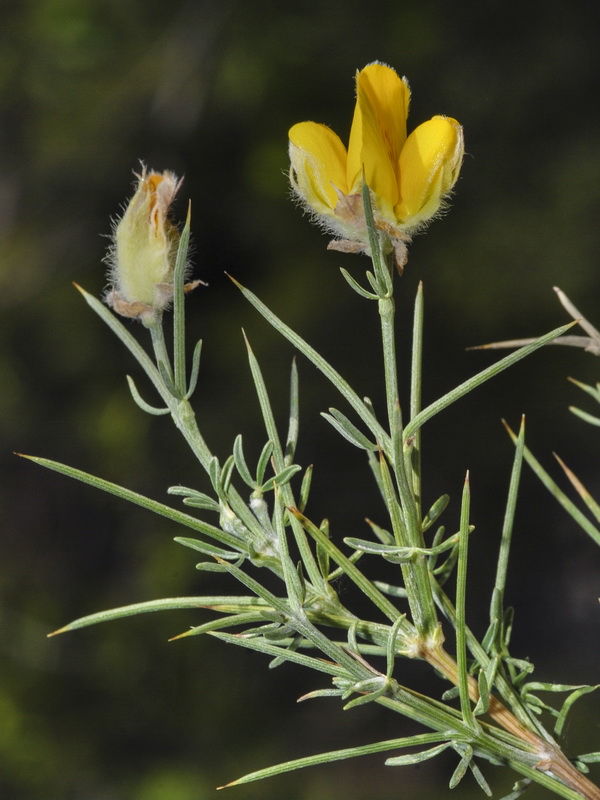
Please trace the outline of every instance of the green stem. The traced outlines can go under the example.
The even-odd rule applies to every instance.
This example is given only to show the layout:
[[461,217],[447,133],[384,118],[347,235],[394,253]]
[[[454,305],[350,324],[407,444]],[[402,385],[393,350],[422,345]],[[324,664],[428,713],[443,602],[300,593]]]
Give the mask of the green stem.
[[[415,463],[412,459],[413,441],[404,443],[398,384],[397,361],[395,338],[395,312],[393,296],[381,296],[378,301],[381,329],[387,409],[393,450],[393,465],[402,511],[403,524],[394,526],[397,532],[405,532],[406,541],[397,542],[404,546],[424,547],[419,510],[419,501],[415,494],[415,485],[420,488],[420,476],[415,476]],[[437,625],[437,617],[426,559],[422,556],[417,556],[402,568],[414,622],[420,634],[425,638],[432,635]],[[411,411],[416,414],[415,406],[420,395],[420,375],[411,379]],[[415,360],[420,374],[420,345],[417,344],[416,353],[413,353],[413,369]],[[397,500],[388,493],[388,508],[390,515],[394,517],[392,505]],[[387,264],[391,283],[391,266]]]
[[174,375],[170,357],[167,348],[164,333],[162,314],[157,316],[147,327],[150,331],[157,367],[162,377],[166,388],[170,394],[174,394],[175,390],[174,381]]
[[393,297],[386,297],[378,299],[378,310],[380,315],[385,379],[386,399],[388,418],[391,435],[394,437],[396,427],[402,428],[401,414],[396,410],[400,408],[397,369],[397,361],[395,341],[395,309]]

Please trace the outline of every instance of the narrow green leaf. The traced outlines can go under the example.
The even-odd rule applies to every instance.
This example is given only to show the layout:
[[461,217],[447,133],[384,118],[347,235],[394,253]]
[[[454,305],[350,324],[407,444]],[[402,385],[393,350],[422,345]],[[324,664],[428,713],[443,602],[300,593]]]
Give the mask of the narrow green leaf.
[[268,590],[259,582],[233,564],[225,563],[221,566],[248,589],[264,601],[267,605],[271,606],[286,618],[290,615],[290,607],[287,599],[278,597]]
[[186,609],[190,608],[199,609],[212,605],[222,598],[216,597],[187,597],[167,598],[142,602],[99,612],[79,618],[47,635],[51,637],[66,632],[100,623],[135,615],[157,611]]
[[503,524],[500,549],[497,564],[495,582],[490,609],[490,624],[498,623],[501,619],[503,614],[503,602],[507,573],[510,548],[512,537],[524,450],[525,421],[523,416],[521,423],[519,435],[515,443],[515,451]]
[[346,269],[340,267],[340,271],[347,282],[354,291],[361,296],[367,299],[374,300],[378,300],[378,295],[363,288],[350,274]]
[[362,199],[363,207],[369,242],[370,253],[375,273],[376,282],[374,289],[378,294],[380,298],[385,297],[391,297],[393,290],[393,285],[389,270],[382,253],[381,240],[382,233],[376,228],[372,206],[371,191],[366,181],[363,168]]
[[48,459],[20,454],[23,457],[52,470],[60,473],[147,509],[174,522],[185,526],[219,541],[231,547],[239,547],[241,542],[239,538],[233,535],[191,516],[118,485],[76,469]]
[[[285,460],[267,390],[258,361],[255,356],[245,335],[244,335],[250,367],[266,430],[270,440],[273,444],[273,465],[277,473],[286,472]],[[310,580],[317,587],[321,578],[317,565],[305,534],[301,526],[292,520],[291,528],[303,562]],[[282,495],[287,505],[294,505],[295,501],[290,487],[286,486],[288,480],[284,477],[283,482]],[[274,485],[274,481],[267,481],[266,488]],[[282,544],[285,537],[282,532]]]
[[453,774],[449,782],[449,788],[454,789],[460,782],[466,773],[473,757],[473,748],[469,745],[461,746],[461,750],[457,747],[455,748],[460,755],[462,750],[462,757]]
[[[525,446],[524,451],[524,458],[528,464],[543,484],[550,492],[560,504],[580,526],[599,546],[600,544],[600,531],[582,513],[560,488],[533,455],[529,449]],[[518,439],[509,426],[505,426],[514,443]]]
[[226,496],[229,490],[235,465],[235,459],[233,455],[230,455],[226,460],[221,471],[220,482],[220,486],[222,493]]
[[132,377],[128,375],[126,377],[131,394],[134,401],[140,409],[149,414],[156,416],[162,416],[170,413],[170,409],[167,407],[161,408],[155,407],[146,402],[141,396]]
[[565,701],[558,716],[554,729],[557,736],[561,735],[569,712],[570,712],[572,706],[579,698],[600,688],[598,684],[593,686],[584,686],[573,691]]
[[576,685],[566,684],[559,684],[547,682],[531,681],[524,685],[521,690],[522,692],[527,693],[533,691],[542,691],[558,693],[566,692],[570,692],[581,689],[589,688],[597,688],[595,687],[589,687],[588,685],[580,684]]
[[590,494],[583,484],[558,456],[555,452],[554,456],[560,465],[569,480],[592,514],[599,523],[600,521],[600,506]]
[[121,341],[139,363],[163,400],[167,404],[171,398],[167,392],[157,368],[148,354],[129,331],[105,305],[78,285],[74,284],[76,289],[81,293],[86,302]]
[[220,498],[220,480],[221,472],[220,465],[219,461],[217,457],[213,455],[210,459],[208,466],[208,472],[210,480],[214,490],[218,493]]
[[349,546],[367,553],[376,554],[384,556],[391,555],[397,555],[403,557],[404,560],[408,560],[414,557],[414,552],[415,548],[378,543],[353,537],[345,537],[343,541]]
[[390,441],[389,437],[380,425],[375,420],[370,410],[338,372],[313,348],[274,314],[251,292],[229,276],[242,293],[268,322],[289,341],[325,375],[365,423],[380,444],[389,449]]
[[170,487],[166,490],[169,495],[184,496],[184,504],[194,507],[203,508],[217,513],[221,510],[219,504],[212,498],[204,493],[194,489],[179,485]]
[[422,751],[419,753],[414,753],[390,758],[386,760],[385,764],[388,766],[397,766],[417,764],[435,757],[449,747],[451,743],[447,742],[433,748]]
[[214,573],[223,573],[227,572],[227,566],[223,559],[218,562],[204,561],[196,564],[195,567],[198,571]]
[[480,668],[478,675],[478,684],[479,698],[474,710],[474,715],[477,716],[487,713],[489,706],[489,686],[485,671]]
[[[411,364],[410,416],[411,421],[419,414],[422,408],[422,363],[424,308],[423,284],[420,280],[415,299],[413,322]],[[413,441],[412,460],[412,486],[420,517],[421,511],[421,439],[420,432],[417,431]],[[421,531],[426,530],[422,525]]]
[[458,684],[460,692],[460,702],[462,715],[465,722],[470,728],[475,728],[476,724],[469,696],[468,685],[468,673],[466,639],[466,621],[465,617],[467,562],[470,504],[470,487],[469,474],[467,473],[464,484],[462,498],[461,509],[459,553],[458,558],[456,598],[456,647],[458,671]]
[[406,427],[404,434],[406,440],[415,434],[426,422],[461,398],[480,386],[488,380],[524,358],[573,327],[577,323],[570,323],[554,330],[505,357],[461,384],[422,410]]
[[523,779],[516,782],[513,787],[513,791],[507,795],[500,799],[502,800],[518,800],[529,787],[531,784],[531,779]]
[[254,489],[256,485],[251,475],[245,459],[243,451],[242,436],[240,433],[234,441],[233,454],[236,468],[241,478],[250,488]]
[[472,759],[469,764],[469,768],[477,782],[480,787],[487,796],[491,797],[493,793],[489,785],[480,769],[474,760]]
[[294,464],[284,468],[274,476],[268,479],[261,488],[264,493],[273,490],[275,486],[281,487],[286,485],[296,473],[303,469],[298,465]]
[[174,541],[196,551],[212,557],[218,557],[227,560],[236,560],[240,558],[240,551],[227,551],[204,542],[200,540],[184,537],[174,537]]
[[246,612],[230,615],[226,617],[211,620],[199,626],[193,627],[177,635],[170,638],[169,641],[176,641],[193,636],[202,635],[212,631],[220,630],[241,625],[252,624],[262,621],[264,618],[260,613],[256,612]]
[[182,398],[186,393],[185,338],[185,325],[184,300],[185,294],[184,285],[189,243],[191,223],[191,203],[188,207],[186,222],[180,236],[173,277],[173,342],[174,364],[174,378],[176,391]]
[[352,687],[352,691],[360,693],[360,695],[347,703],[343,707],[344,711],[364,705],[370,702],[374,702],[384,695],[390,683],[382,676],[378,676],[359,682]]
[[321,416],[328,421],[341,436],[358,448],[370,451],[377,451],[378,445],[369,441],[367,437],[355,426],[350,421],[345,415],[335,409],[329,408],[330,413],[321,412]]
[[600,426],[600,418],[590,414],[574,406],[570,406],[569,409],[573,414],[581,419],[586,422],[595,426]]
[[372,744],[332,751],[289,761],[250,773],[219,788],[225,788],[278,775],[298,769],[381,752],[443,741],[448,737],[444,734],[432,733],[377,742]]
[[201,492],[194,492],[196,493],[184,497],[183,501],[184,505],[196,508],[200,508],[215,513],[220,513],[220,506],[214,499]]
[[365,519],[367,523],[375,535],[379,540],[382,544],[389,545],[394,545],[394,538],[390,532],[384,529],[378,525],[368,518]]
[[246,345],[248,358],[252,376],[266,431],[270,441],[273,443],[273,457],[276,470],[281,470],[284,466],[284,454],[279,435],[277,429],[268,392],[260,366],[256,357],[253,352],[248,339],[244,332],[244,338]]
[[436,522],[448,505],[450,499],[449,495],[444,494],[433,504],[422,521],[422,531],[424,532]]
[[[318,542],[316,545],[316,550],[317,562],[322,575],[326,581],[330,580],[329,576],[330,566],[330,560],[328,552]],[[329,538],[329,525],[327,520],[324,520],[320,526],[323,533]]]
[[[292,640],[287,649],[291,651],[296,651],[298,647],[303,643],[303,637],[296,635]],[[282,665],[287,660],[280,656],[273,659],[269,663],[268,667],[270,670],[278,667]]]
[[316,690],[307,693],[298,698],[297,701],[298,703],[303,702],[307,700],[314,699],[318,699],[326,697],[340,697],[343,693],[343,689],[324,689],[320,690]]
[[278,658],[295,663],[326,674],[343,677],[347,675],[347,670],[330,661],[305,655],[289,649],[272,644],[257,638],[247,638],[242,634],[229,634],[221,632],[211,632],[210,635],[220,639],[227,643],[232,644],[263,653],[274,658]]
[[405,588],[400,586],[395,586],[385,582],[379,581],[374,580],[373,583],[377,589],[383,593],[392,597],[401,598],[407,598],[407,593]]
[[442,693],[442,699],[445,701],[452,700],[460,696],[460,692],[458,686],[454,686]]
[[392,678],[397,650],[396,645],[396,641],[401,628],[404,623],[405,615],[403,615],[397,619],[391,627],[386,646],[386,677],[388,681]]
[[196,388],[199,375],[200,363],[202,344],[202,340],[198,340],[194,348],[192,356],[192,366],[189,386],[185,395],[184,399],[189,400],[192,396]]
[[[420,547],[406,547],[375,543],[370,541],[352,537],[348,537],[344,538],[344,542],[355,549],[368,553],[381,555],[394,563],[401,563],[413,561],[417,556],[436,556],[458,545],[459,539],[458,533],[453,535],[439,545],[430,548]],[[472,526],[469,526],[469,533],[473,530]]]
[[590,753],[578,756],[577,759],[585,764],[592,763],[600,763],[600,752],[592,752]]
[[588,394],[593,397],[596,401],[600,403],[600,382],[596,384],[596,387],[589,386],[570,377],[567,379]]
[[284,456],[284,461],[287,466],[293,463],[299,434],[299,388],[298,371],[295,357],[292,361],[290,380],[290,406],[288,426]]
[[377,299],[380,299],[379,294],[385,292],[382,288],[378,283],[376,276],[369,270],[365,272],[368,282],[376,296]]
[[[329,575],[329,582],[331,582],[342,576],[345,573],[341,567],[337,567],[336,569],[332,571]],[[364,554],[360,551],[356,551],[350,555],[349,560],[353,564],[357,563]]]
[[299,510],[304,513],[308,500],[313,472],[313,466],[309,465],[305,471],[301,486],[299,498]]
[[264,446],[258,459],[256,478],[256,486],[261,486],[263,482],[265,473],[273,452],[273,443],[270,439]]

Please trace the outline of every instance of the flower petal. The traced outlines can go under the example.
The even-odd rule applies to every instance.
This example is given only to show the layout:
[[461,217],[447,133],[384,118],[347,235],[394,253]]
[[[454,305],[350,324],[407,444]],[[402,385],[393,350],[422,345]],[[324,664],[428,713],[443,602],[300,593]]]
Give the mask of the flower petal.
[[337,190],[347,194],[346,175],[346,149],[338,136],[327,126],[312,121],[295,124],[289,131],[289,153],[291,164],[291,181],[295,190],[309,206],[319,213],[332,214],[339,198]]
[[413,228],[433,217],[441,207],[444,197],[448,195],[455,183],[459,173],[464,151],[462,128],[457,121],[451,118],[436,116],[416,128],[407,139],[399,158],[400,178],[400,200],[395,209],[396,215],[400,223],[408,227]]
[[373,63],[357,73],[357,99],[349,142],[347,180],[350,189],[356,191],[360,184],[363,168],[369,187],[392,206],[398,202],[398,164],[400,153],[406,139],[406,122],[410,97],[410,91],[406,80],[400,78],[394,70],[382,64]]

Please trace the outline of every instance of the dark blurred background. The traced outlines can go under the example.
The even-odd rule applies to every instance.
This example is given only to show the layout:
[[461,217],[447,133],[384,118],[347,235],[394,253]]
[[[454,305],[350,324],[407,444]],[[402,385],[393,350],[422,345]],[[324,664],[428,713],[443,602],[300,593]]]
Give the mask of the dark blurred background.
[[[0,542],[0,796],[9,800],[203,800],[216,797],[214,787],[255,768],[302,755],[408,734],[418,728],[371,705],[344,714],[335,699],[295,705],[297,695],[327,683],[292,666],[268,672],[266,659],[201,637],[168,644],[167,638],[208,617],[192,612],[145,616],[46,640],[46,634],[75,617],[105,608],[160,597],[234,591],[225,579],[195,571],[196,556],[171,541],[180,531],[172,524],[14,457],[13,450],[56,458],[162,500],[172,483],[206,488],[206,480],[165,418],[148,418],[131,401],[123,375],[137,367],[72,288],[72,280],[101,295],[106,281],[102,262],[113,218],[129,195],[138,161],[186,175],[176,213],[192,199],[195,275],[211,284],[188,298],[190,334],[206,342],[196,408],[208,442],[223,459],[240,430],[254,458],[263,442],[241,335],[243,326],[266,373],[283,426],[291,348],[248,306],[224,275],[225,269],[257,293],[381,407],[382,393],[375,309],[350,291],[337,270],[342,265],[360,278],[365,258],[325,251],[326,239],[290,202],[286,176],[287,128],[304,118],[329,123],[346,140],[353,109],[353,72],[378,58],[409,77],[413,93],[410,128],[439,112],[456,117],[465,127],[467,154],[450,215],[415,241],[398,292],[401,367],[407,363],[411,308],[418,280],[424,280],[426,297],[425,400],[429,402],[497,358],[465,347],[483,342],[544,333],[568,320],[550,287],[558,284],[598,327],[600,152],[598,1],[449,2],[213,0],[4,0],[0,8],[1,175],[0,188],[0,405],[3,533]],[[566,381],[567,374],[590,384],[598,380],[598,360],[581,351],[548,347],[431,421],[424,430],[426,503],[450,492],[447,526],[456,526],[463,473],[471,469],[474,524],[469,611],[473,629],[483,634],[513,452],[500,418],[516,424],[527,413],[529,445],[562,484],[550,452],[556,450],[598,496],[598,432],[568,414],[570,402],[594,412],[592,401]],[[517,609],[513,651],[537,664],[537,678],[568,683],[598,682],[598,549],[525,471],[507,596]],[[337,438],[318,412],[341,402],[327,383],[301,358],[302,427],[298,459],[316,468],[310,516],[329,516],[334,537],[365,535],[364,515],[383,521],[362,454]],[[392,770],[379,756],[312,769],[230,791],[235,798],[361,800],[446,796],[453,758]],[[569,753],[599,749],[596,699],[579,700],[565,740]],[[405,664],[399,677],[439,696],[445,686],[417,665]],[[513,783],[503,771],[487,766],[486,773],[499,794]],[[463,798],[479,792],[469,775],[459,789]]]

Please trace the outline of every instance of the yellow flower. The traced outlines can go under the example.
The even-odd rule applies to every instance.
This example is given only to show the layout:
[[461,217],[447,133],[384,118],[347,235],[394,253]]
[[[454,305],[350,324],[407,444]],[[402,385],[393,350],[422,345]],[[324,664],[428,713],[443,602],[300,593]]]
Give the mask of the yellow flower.
[[117,223],[114,230],[114,242],[108,257],[111,268],[113,288],[107,296],[107,301],[119,313],[126,316],[151,320],[169,304],[173,294],[172,280],[180,233],[168,218],[169,208],[181,183],[173,173],[166,171],[162,173],[147,172],[145,166],[138,178],[136,190],[122,217]]
[[304,205],[322,225],[342,239],[329,246],[346,250],[366,250],[368,241],[361,196],[363,176],[371,192],[376,227],[388,235],[393,246],[406,241],[441,210],[458,177],[464,151],[462,128],[456,120],[438,115],[416,128],[407,138],[406,125],[410,96],[408,82],[389,67],[379,63],[372,63],[356,74],[357,96],[348,149],[329,127],[313,122],[298,123],[289,130],[290,177],[292,186]]

